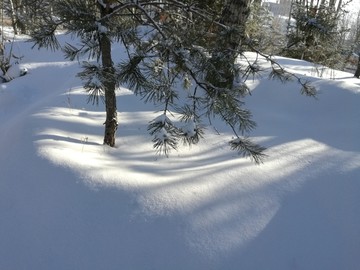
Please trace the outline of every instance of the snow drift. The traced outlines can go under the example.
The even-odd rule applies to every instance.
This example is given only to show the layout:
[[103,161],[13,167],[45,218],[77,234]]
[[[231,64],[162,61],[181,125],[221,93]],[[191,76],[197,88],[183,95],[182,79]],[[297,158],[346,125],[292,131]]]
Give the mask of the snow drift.
[[157,156],[152,148],[151,139],[146,130],[148,121],[153,119],[155,108],[150,104],[144,104],[127,89],[118,90],[119,128],[116,148],[109,148],[102,145],[104,115],[102,106],[96,107],[87,104],[81,82],[74,76],[79,69],[78,62],[65,62],[61,54],[29,49],[32,45],[19,40],[17,44],[24,55],[22,66],[28,69],[28,74],[0,86],[0,269],[188,269],[262,269],[279,270],[298,269],[357,270],[360,264],[360,180],[360,130],[359,121],[360,82],[347,73],[335,72],[320,78],[311,64],[298,60],[278,58],[284,66],[302,76],[307,76],[319,90],[318,100],[300,96],[296,83],[283,84],[263,78],[255,78],[250,84],[252,95],[246,98],[247,107],[251,109],[258,127],[252,134],[255,140],[268,148],[265,163],[259,166],[229,150],[227,142],[231,135],[219,121],[208,127],[203,141],[198,145],[172,152],[169,158]]

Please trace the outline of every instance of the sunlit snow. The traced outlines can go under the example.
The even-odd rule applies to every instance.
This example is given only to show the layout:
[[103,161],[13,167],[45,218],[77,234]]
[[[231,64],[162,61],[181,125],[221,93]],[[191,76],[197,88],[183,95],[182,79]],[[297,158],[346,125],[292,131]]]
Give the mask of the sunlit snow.
[[[153,104],[145,104],[129,90],[121,88],[118,92],[119,127],[116,147],[112,148],[102,145],[104,115],[102,103],[98,107],[86,103],[86,94],[76,73],[80,70],[78,62],[64,62],[61,52],[31,50],[31,44],[18,40],[16,46],[24,56],[20,64],[28,69],[28,74],[0,85],[0,269],[75,269],[125,269],[196,270],[205,269],[284,270],[295,269],[318,270],[358,270],[360,263],[360,109],[360,81],[348,73],[324,70],[319,75],[319,68],[303,61],[278,57],[280,63],[300,76],[306,76],[320,90],[317,99],[301,96],[296,82],[284,84],[258,77],[248,82],[253,94],[245,98],[246,106],[252,111],[258,126],[251,135],[255,141],[268,148],[264,164],[257,165],[231,151],[227,142],[232,139],[232,133],[218,120],[207,126],[203,141],[196,145],[171,152],[169,157],[157,156],[146,127],[158,114]],[[60,41],[64,43],[68,37],[60,36]],[[123,51],[118,47],[115,51],[121,55]]]

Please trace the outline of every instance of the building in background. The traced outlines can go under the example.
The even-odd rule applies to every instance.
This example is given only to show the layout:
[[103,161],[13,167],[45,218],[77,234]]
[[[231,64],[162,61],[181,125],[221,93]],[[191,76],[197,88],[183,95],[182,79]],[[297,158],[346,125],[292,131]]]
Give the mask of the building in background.
[[291,5],[292,0],[276,0],[276,2],[273,2],[269,1],[263,2],[263,6],[267,7],[270,12],[275,16],[273,17],[284,16],[289,16]]

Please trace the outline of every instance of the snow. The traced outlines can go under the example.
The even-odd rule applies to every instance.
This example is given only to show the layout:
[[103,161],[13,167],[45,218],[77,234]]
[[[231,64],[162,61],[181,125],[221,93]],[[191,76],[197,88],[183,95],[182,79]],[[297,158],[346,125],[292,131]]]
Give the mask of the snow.
[[20,64],[15,63],[13,64],[12,64],[4,75],[3,78],[6,80],[4,81],[9,81],[15,78],[25,75],[27,72],[27,68],[23,67],[22,68]]
[[[147,123],[155,118],[157,108],[150,104],[144,104],[127,89],[119,89],[118,94],[119,124],[116,149],[102,146],[104,114],[102,104],[98,107],[86,103],[86,94],[75,74],[80,68],[78,62],[65,62],[61,53],[42,50],[31,50],[32,44],[19,40],[15,42],[23,56],[21,66],[27,68],[29,74],[0,85],[0,269],[141,269],[208,269],[255,269],[281,270],[298,269],[357,270],[360,264],[360,127],[359,123],[360,80],[353,78],[351,73],[325,71],[321,79],[312,65],[303,61],[279,57],[279,61],[290,70],[308,78],[320,91],[317,99],[300,96],[297,83],[282,83],[257,77],[248,82],[253,94],[246,98],[247,107],[252,111],[258,127],[252,134],[255,141],[267,147],[268,157],[262,165],[257,165],[229,150],[228,143],[232,135],[219,121],[213,123],[220,135],[210,126],[206,127],[205,138],[199,145],[181,148],[178,152],[172,151],[169,158],[157,156],[147,131]],[[61,36],[61,42],[65,42],[67,37]]]
[[195,121],[192,119],[190,119],[190,120],[186,122],[186,123],[181,129],[184,134],[186,134],[186,136],[191,137],[195,136],[196,135],[196,131],[197,127]]
[[107,27],[101,24],[102,23],[97,23],[98,32],[102,34],[109,32],[108,31]]

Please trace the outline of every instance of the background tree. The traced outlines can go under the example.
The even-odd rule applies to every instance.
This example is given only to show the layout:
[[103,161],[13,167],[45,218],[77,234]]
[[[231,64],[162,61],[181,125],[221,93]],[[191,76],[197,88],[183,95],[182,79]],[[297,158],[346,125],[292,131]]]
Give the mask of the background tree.
[[355,72],[354,77],[359,78],[360,78],[360,60],[358,59],[357,63],[357,67]]
[[360,11],[359,11],[355,20],[352,26],[351,36],[350,40],[351,46],[350,53],[352,54],[356,53],[357,55],[357,67],[355,72],[354,75],[356,78],[360,78]]
[[10,19],[15,34],[25,34],[29,33],[31,25],[37,20],[41,19],[41,14],[38,12],[47,12],[49,15],[51,12],[51,5],[52,1],[44,0],[3,0],[3,8]]
[[338,67],[337,64],[342,62],[342,37],[344,32],[349,30],[338,25],[345,13],[343,6],[342,1],[328,0],[296,0],[293,2],[292,15],[296,23],[290,23],[289,26],[287,51],[286,55],[292,57],[307,60],[319,64],[328,66],[334,68]]
[[279,55],[282,51],[286,44],[285,30],[284,23],[284,19],[278,17],[274,17],[267,7],[261,4],[261,1],[253,1],[251,4],[251,12],[246,25],[246,33],[250,43],[263,52],[274,55]]

